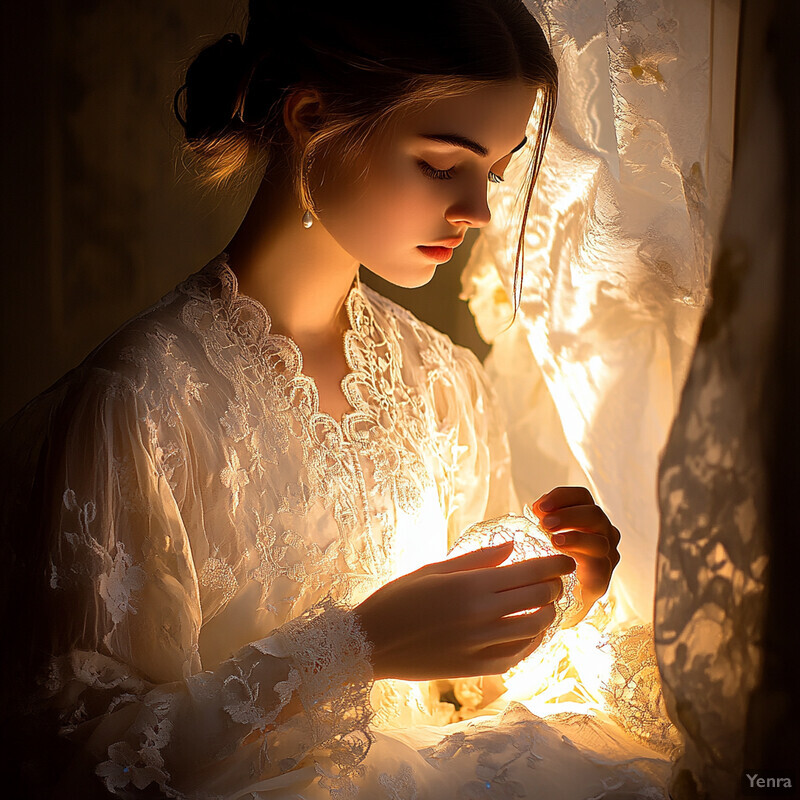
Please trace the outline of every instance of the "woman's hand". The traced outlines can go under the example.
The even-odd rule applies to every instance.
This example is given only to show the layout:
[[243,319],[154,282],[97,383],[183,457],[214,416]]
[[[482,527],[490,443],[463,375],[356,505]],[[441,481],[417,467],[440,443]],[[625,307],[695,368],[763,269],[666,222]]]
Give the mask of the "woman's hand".
[[[505,542],[499,546],[486,548],[428,565],[384,585],[355,609],[367,637],[373,644],[372,664],[375,678],[397,678],[409,680],[430,680],[502,673],[535,650],[555,616],[554,602],[563,591],[560,576],[575,570],[575,562],[567,556],[556,555],[499,566],[513,551],[513,542]],[[539,610],[514,617],[507,616],[534,608]]]
[[613,571],[621,558],[617,548],[621,534],[611,523],[601,508],[597,506],[590,492],[585,487],[558,487],[538,499],[531,507],[540,520],[545,530],[552,534],[552,544],[559,550],[575,559],[577,566],[576,574],[583,607],[578,616],[569,620],[569,624],[574,624],[584,617],[595,601],[604,595],[608,588]]

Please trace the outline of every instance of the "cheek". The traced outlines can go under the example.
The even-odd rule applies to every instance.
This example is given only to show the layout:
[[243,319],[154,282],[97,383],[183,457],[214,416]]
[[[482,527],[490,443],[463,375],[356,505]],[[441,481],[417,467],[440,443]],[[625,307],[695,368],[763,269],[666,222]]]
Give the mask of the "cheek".
[[427,232],[432,227],[431,223],[434,207],[429,196],[419,190],[413,182],[390,181],[383,183],[376,183],[365,194],[360,205],[363,218],[372,220],[373,230],[379,230],[384,242],[396,242],[398,246],[413,246],[424,243]]
[[350,253],[357,249],[372,260],[392,251],[408,251],[425,242],[442,228],[436,215],[442,215],[443,205],[435,183],[421,174],[414,163],[374,162],[365,180],[352,180],[341,174],[338,180],[329,182],[330,190],[324,199],[328,207],[331,232]]

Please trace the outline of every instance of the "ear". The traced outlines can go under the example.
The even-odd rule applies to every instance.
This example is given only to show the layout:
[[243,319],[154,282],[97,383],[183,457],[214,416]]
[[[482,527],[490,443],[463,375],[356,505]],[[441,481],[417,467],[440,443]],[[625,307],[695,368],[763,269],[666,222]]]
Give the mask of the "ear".
[[295,89],[286,99],[283,108],[283,117],[284,125],[298,148],[302,148],[309,137],[318,127],[325,109],[321,93],[316,89],[304,87]]

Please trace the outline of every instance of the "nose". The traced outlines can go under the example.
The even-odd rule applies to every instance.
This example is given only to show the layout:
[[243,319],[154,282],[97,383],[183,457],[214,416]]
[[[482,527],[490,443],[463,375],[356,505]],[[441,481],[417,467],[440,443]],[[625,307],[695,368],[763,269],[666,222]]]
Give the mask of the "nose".
[[491,219],[491,213],[487,200],[487,190],[485,185],[478,189],[474,189],[470,192],[464,191],[450,204],[445,213],[445,219],[456,227],[465,225],[469,227],[478,228],[483,227],[488,224]]

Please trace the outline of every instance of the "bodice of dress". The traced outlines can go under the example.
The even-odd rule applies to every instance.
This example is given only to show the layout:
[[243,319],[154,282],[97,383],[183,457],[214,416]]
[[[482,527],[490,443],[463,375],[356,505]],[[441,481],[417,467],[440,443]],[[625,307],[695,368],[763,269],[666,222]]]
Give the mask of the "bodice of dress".
[[58,711],[61,730],[91,754],[108,789],[121,793],[155,784],[172,797],[227,797],[231,788],[308,766],[331,781],[348,780],[370,747],[369,726],[433,719],[421,688],[370,679],[369,648],[351,608],[386,581],[446,555],[448,546],[468,524],[515,509],[505,438],[483,371],[474,355],[366,287],[355,283],[346,300],[349,326],[343,341],[349,372],[341,385],[351,408],[339,421],[320,411],[315,382],[303,373],[302,353],[291,339],[271,332],[268,310],[240,292],[224,252],[113,334],[76,367],[3,426],[7,465],[16,461],[14,446],[34,431],[31,492],[5,507],[3,524],[15,526],[14,509],[33,503],[40,509],[31,533],[47,543],[37,557],[47,572],[44,601],[52,624],[41,632],[43,647],[53,654],[39,702]]
[[[213,666],[242,645],[305,611],[325,597],[352,606],[390,579],[445,556],[449,541],[488,510],[508,510],[513,503],[501,426],[489,435],[494,418],[487,385],[475,357],[398,306],[356,282],[345,300],[350,326],[343,338],[349,372],[341,387],[352,409],[340,421],[321,411],[315,382],[304,374],[301,350],[290,338],[271,333],[268,310],[242,293],[223,253],[162,301],[163,322],[147,316],[136,322],[136,341],[114,350],[114,356],[132,368],[127,374],[140,391],[148,391],[148,413],[162,437],[163,469],[184,519],[196,569],[202,614],[201,657],[204,665]],[[252,628],[235,635],[245,618]]]

